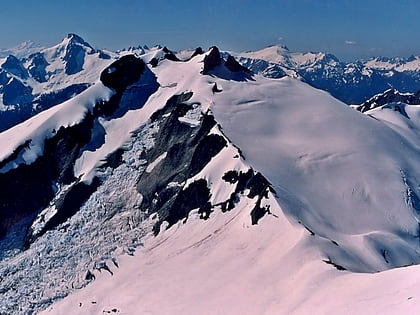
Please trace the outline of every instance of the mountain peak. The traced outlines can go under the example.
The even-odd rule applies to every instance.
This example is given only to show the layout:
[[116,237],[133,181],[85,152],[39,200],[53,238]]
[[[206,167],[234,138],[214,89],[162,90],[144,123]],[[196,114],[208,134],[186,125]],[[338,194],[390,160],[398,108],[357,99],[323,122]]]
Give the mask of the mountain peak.
[[81,37],[78,35],[74,33],[69,33],[66,37],[62,42],[65,45],[78,45],[83,46],[87,48],[89,48],[94,51],[94,48]]
[[255,59],[259,59],[274,63],[278,63],[284,61],[284,56],[290,54],[290,53],[289,49],[285,46],[274,45],[255,51],[249,51],[243,54],[241,54],[242,56]]

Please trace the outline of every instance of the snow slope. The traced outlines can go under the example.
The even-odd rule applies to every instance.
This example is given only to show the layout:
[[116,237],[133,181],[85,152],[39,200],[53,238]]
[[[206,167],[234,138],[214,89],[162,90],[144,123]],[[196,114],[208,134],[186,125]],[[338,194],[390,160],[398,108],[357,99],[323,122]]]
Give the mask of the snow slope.
[[234,212],[224,214],[205,222],[192,218],[184,226],[176,226],[145,243],[144,249],[138,250],[134,257],[126,256],[119,259],[119,268],[112,277],[106,273],[90,285],[48,308],[43,314],[97,314],[114,310],[119,314],[331,314],[414,314],[420,305],[417,289],[420,284],[417,275],[420,270],[418,266],[404,268],[373,274],[361,274],[339,271],[322,262],[309,237],[309,233],[294,227],[278,212],[281,218],[267,217],[257,226],[249,226],[249,220],[239,208]]
[[[250,164],[263,172],[274,185],[283,209],[321,237],[336,241],[342,246],[348,246],[352,253],[346,262],[348,268],[357,271],[376,271],[386,269],[391,265],[401,263],[400,259],[411,257],[403,265],[418,262],[419,227],[417,210],[410,209],[404,194],[408,189],[403,178],[408,176],[409,186],[418,193],[419,172],[417,167],[419,150],[418,132],[406,137],[369,116],[362,115],[334,99],[325,92],[315,90],[296,80],[286,78],[279,81],[261,80],[243,85],[237,85],[226,82],[220,84],[224,91],[216,96],[214,110],[216,117],[221,123],[228,137],[241,148]],[[385,249],[387,258],[371,256],[373,252],[379,253]],[[356,252],[357,261],[350,261]],[[360,269],[360,262],[366,265]]]
[[110,89],[104,86],[101,82],[97,83],[72,99],[61,104],[44,111],[22,123],[5,131],[0,134],[0,141],[3,145],[0,151],[0,160],[5,160],[23,144],[29,142],[28,146],[22,151],[19,159],[14,159],[3,167],[0,172],[4,173],[11,169],[16,168],[20,163],[30,164],[36,160],[43,152],[43,147],[45,140],[51,137],[62,127],[67,127],[79,123],[85,116],[88,112],[93,110],[95,104],[101,101],[106,101],[115,93]]
[[[418,309],[419,301],[414,288],[420,284],[414,275],[419,272],[419,266],[391,269],[420,262],[418,202],[420,171],[417,166],[420,151],[419,134],[419,107],[407,107],[408,118],[396,111],[382,108],[368,115],[353,110],[324,92],[291,78],[276,80],[256,76],[251,78],[228,74],[221,64],[207,75],[200,75],[204,56],[197,56],[186,63],[163,60],[153,69],[160,86],[141,110],[132,116],[144,122],[143,114],[150,114],[171,95],[189,91],[194,92],[189,104],[201,103],[202,111],[212,110],[222,131],[241,151],[247,165],[251,165],[269,179],[276,192],[267,199],[271,214],[263,217],[257,225],[252,225],[248,210],[254,201],[242,198],[231,212],[214,211],[206,222],[198,219],[199,215],[192,210],[185,224],[178,223],[154,237],[144,238],[145,245],[133,257],[121,256],[113,276],[98,275],[97,280],[47,309],[46,314],[108,313],[135,314],[276,314],[281,313],[358,314],[412,312]],[[210,184],[229,167],[222,162],[228,160],[219,155],[196,177],[209,179]],[[226,189],[217,185],[211,188],[213,200],[220,200]],[[160,154],[148,171],[153,170],[167,156]],[[383,271],[371,274],[353,273]]]

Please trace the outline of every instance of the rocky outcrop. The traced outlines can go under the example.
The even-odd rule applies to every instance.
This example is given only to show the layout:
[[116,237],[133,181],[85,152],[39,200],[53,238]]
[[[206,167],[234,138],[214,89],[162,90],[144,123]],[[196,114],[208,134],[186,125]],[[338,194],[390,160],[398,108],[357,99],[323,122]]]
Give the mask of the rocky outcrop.
[[13,55],[9,55],[6,60],[1,66],[3,69],[14,75],[23,79],[27,79],[28,78],[28,74],[27,70],[23,67],[22,63],[14,56]]
[[47,81],[47,77],[46,68],[48,66],[48,62],[45,59],[44,55],[41,53],[37,53],[30,56],[29,55],[29,60],[31,60],[29,67],[29,72],[32,77],[39,82],[42,83]]
[[[55,136],[45,142],[43,155],[30,165],[22,164],[20,166],[5,173],[0,173],[0,186],[4,188],[0,192],[0,198],[2,202],[0,205],[0,237],[5,235],[9,228],[14,224],[26,217],[36,215],[41,209],[45,208],[55,195],[54,187],[58,185],[65,185],[70,183],[75,180],[73,173],[74,162],[80,153],[80,149],[89,141],[93,121],[93,117],[88,115],[82,122],[74,126],[58,130]],[[15,154],[20,154],[17,150]],[[20,197],[25,195],[25,199]]]
[[202,72],[203,74],[207,74],[212,70],[213,70],[222,63],[222,59],[219,50],[216,46],[214,46],[210,48],[210,53],[205,56],[204,60],[204,64]]
[[402,103],[410,105],[420,105],[420,90],[415,93],[402,93],[395,89],[390,89],[382,93],[374,96],[362,104],[356,107],[357,110],[363,112],[388,104],[393,103]]
[[15,78],[11,78],[8,83],[4,86],[2,90],[3,94],[3,104],[16,106],[17,105],[24,105],[29,103],[33,100],[32,89],[31,87],[26,85],[19,80]]
[[228,55],[228,56],[225,63],[226,68],[230,70],[232,72],[240,72],[242,71],[250,74],[251,73],[252,73],[249,69],[237,62],[235,58],[230,55]]
[[113,63],[102,72],[100,76],[100,80],[104,85],[113,89],[118,93],[120,93],[126,89],[130,84],[132,84],[138,80],[145,69],[145,65],[143,61],[139,58],[133,55],[125,55]]

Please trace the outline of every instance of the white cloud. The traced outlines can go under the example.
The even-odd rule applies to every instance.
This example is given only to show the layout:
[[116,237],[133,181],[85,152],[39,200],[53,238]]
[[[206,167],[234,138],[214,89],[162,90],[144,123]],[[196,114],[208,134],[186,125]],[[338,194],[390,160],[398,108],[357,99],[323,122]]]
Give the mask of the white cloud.
[[278,41],[282,41],[284,38],[281,36],[280,35],[277,39]]
[[347,45],[355,45],[358,43],[356,41],[350,40],[346,40],[345,43]]

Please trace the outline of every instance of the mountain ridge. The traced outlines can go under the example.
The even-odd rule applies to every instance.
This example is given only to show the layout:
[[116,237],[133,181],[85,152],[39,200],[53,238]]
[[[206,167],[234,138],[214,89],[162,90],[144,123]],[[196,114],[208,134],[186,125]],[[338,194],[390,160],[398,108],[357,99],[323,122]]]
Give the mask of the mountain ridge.
[[[45,61],[54,55],[75,57],[75,67],[79,68],[79,50],[82,44],[84,58],[91,56],[104,60],[92,67],[86,77],[96,77],[84,91],[64,102],[43,110],[0,134],[0,179],[2,186],[0,211],[3,236],[0,240],[0,312],[11,313],[45,312],[52,313],[165,311],[174,310],[181,313],[232,311],[247,313],[308,311],[322,294],[331,298],[330,288],[317,285],[320,281],[336,285],[343,303],[363,305],[361,296],[348,291],[344,283],[351,283],[365,293],[364,281],[375,287],[385,277],[390,284],[401,274],[396,268],[419,263],[419,177],[418,164],[420,124],[420,109],[415,99],[399,105],[403,110],[397,111],[386,95],[405,96],[394,91],[377,97],[365,113],[351,108],[328,93],[290,76],[274,79],[253,73],[231,55],[212,47],[206,52],[199,48],[180,58],[166,47],[125,51],[108,59],[99,58],[98,52],[70,34],[58,49],[49,49]],[[113,292],[107,289],[130,287],[134,295],[127,297],[127,291]],[[57,68],[64,78],[79,75],[66,73],[65,63]],[[397,282],[394,290],[405,291],[405,282]],[[333,299],[325,306],[328,311],[338,302]],[[402,296],[396,293],[387,305]],[[67,49],[74,39],[76,50]],[[406,276],[418,268],[405,269]],[[372,310],[378,296],[367,309]],[[320,291],[312,298],[314,288]]]

